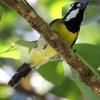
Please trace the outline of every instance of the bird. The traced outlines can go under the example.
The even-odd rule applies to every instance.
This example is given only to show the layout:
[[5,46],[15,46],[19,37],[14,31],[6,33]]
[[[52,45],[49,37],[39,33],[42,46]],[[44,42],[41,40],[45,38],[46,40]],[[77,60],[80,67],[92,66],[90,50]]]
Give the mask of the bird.
[[[69,47],[72,47],[77,39],[79,31],[80,31],[80,27],[83,20],[84,12],[88,4],[88,0],[84,0],[81,2],[76,2],[72,3],[70,7],[67,11],[64,17],[62,18],[57,19],[53,20],[50,24],[51,29],[55,32],[56,36],[58,33],[59,35]],[[49,42],[48,44],[42,36],[41,36],[37,42],[35,42],[34,46],[33,44],[33,49],[31,50],[29,55],[26,60],[25,63],[22,64],[17,70],[15,74],[8,83],[11,87],[15,87],[20,81],[22,79],[26,77],[32,70],[33,69],[35,69],[42,65],[46,63],[52,59],[53,59],[59,56],[59,55],[49,44]]]

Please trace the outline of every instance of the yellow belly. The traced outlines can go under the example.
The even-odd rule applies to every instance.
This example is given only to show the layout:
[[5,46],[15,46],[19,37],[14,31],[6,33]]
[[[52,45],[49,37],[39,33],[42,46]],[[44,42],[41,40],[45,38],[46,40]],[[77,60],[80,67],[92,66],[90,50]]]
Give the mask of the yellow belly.
[[38,66],[48,62],[50,59],[50,58],[54,57],[58,54],[49,44],[48,47],[45,49],[40,49],[42,50],[37,49],[33,49],[30,54],[28,58],[26,63],[30,64],[31,67]]

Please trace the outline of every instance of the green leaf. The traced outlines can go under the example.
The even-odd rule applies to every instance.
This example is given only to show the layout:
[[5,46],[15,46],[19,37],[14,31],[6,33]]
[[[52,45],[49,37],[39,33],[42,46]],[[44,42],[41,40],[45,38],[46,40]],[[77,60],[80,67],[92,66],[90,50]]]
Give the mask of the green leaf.
[[76,53],[78,53],[80,57],[82,57],[84,60],[88,65],[91,70],[98,76],[100,76],[100,47],[90,44],[83,43],[79,43],[79,44],[74,45],[74,49],[76,49]]
[[0,57],[3,58],[7,58],[20,59],[20,55],[16,47],[6,42],[1,42],[0,45]]
[[8,87],[8,85],[2,84],[0,84],[0,100],[8,100],[9,95],[11,95],[11,88]]
[[19,40],[15,43],[22,46],[27,47],[30,49],[31,49],[35,46],[33,45],[36,45],[38,41],[27,41],[23,40]]
[[82,93],[84,98],[84,100],[100,100],[100,96],[99,96],[89,87],[82,82],[79,77],[76,73],[77,72],[73,71],[73,75],[74,73],[73,77],[74,81]]
[[66,78],[61,85],[54,87],[51,91],[51,93],[58,95],[56,96],[65,97],[69,99],[67,100],[82,100],[82,96],[81,98],[82,95],[80,91],[74,81],[70,80],[71,79]]
[[47,80],[51,82],[56,85],[57,85],[61,84],[64,78],[64,68],[61,61],[49,61],[49,62],[41,66],[38,70],[39,73]]

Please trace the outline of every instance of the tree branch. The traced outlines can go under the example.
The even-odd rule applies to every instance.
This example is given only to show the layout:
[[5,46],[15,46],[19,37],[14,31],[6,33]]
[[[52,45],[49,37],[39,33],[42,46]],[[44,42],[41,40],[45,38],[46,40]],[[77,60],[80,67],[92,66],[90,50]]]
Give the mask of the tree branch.
[[36,29],[45,39],[59,54],[63,57],[70,66],[76,70],[80,77],[82,81],[86,83],[89,86],[99,95],[100,95],[100,80],[96,78],[96,77],[93,73],[88,67],[78,56],[74,54],[72,50],[67,46],[66,45],[63,40],[59,37],[55,36],[55,34],[50,28],[47,24],[48,23],[44,22],[42,18],[40,18],[40,16],[36,13],[34,9],[32,9],[27,5],[23,2],[21,1],[23,0],[0,0],[1,3],[3,3],[13,9],[26,19],[29,24],[30,24],[32,28]]

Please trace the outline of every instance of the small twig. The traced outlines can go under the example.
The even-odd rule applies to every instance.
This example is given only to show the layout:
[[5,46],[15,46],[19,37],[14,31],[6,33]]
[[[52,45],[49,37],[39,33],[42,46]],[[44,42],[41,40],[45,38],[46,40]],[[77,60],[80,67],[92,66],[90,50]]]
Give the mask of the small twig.
[[0,52],[0,54],[3,54],[9,52],[16,50],[17,49],[13,46],[9,47],[7,50]]
[[45,39],[61,56],[65,59],[67,63],[75,69],[79,75],[82,81],[83,81],[89,86],[99,95],[100,95],[100,82],[99,80],[95,81],[93,81],[93,80],[95,76],[94,74],[88,67],[78,56],[74,54],[72,50],[67,46],[66,45],[63,40],[62,40],[58,37],[55,36],[55,34],[50,28],[47,24],[47,23],[44,22],[43,19],[41,19],[39,15],[38,16],[34,9],[32,9],[27,5],[21,1],[15,0],[0,0],[0,2],[4,3],[5,4],[13,9],[26,19],[31,26],[32,27],[36,29]]

